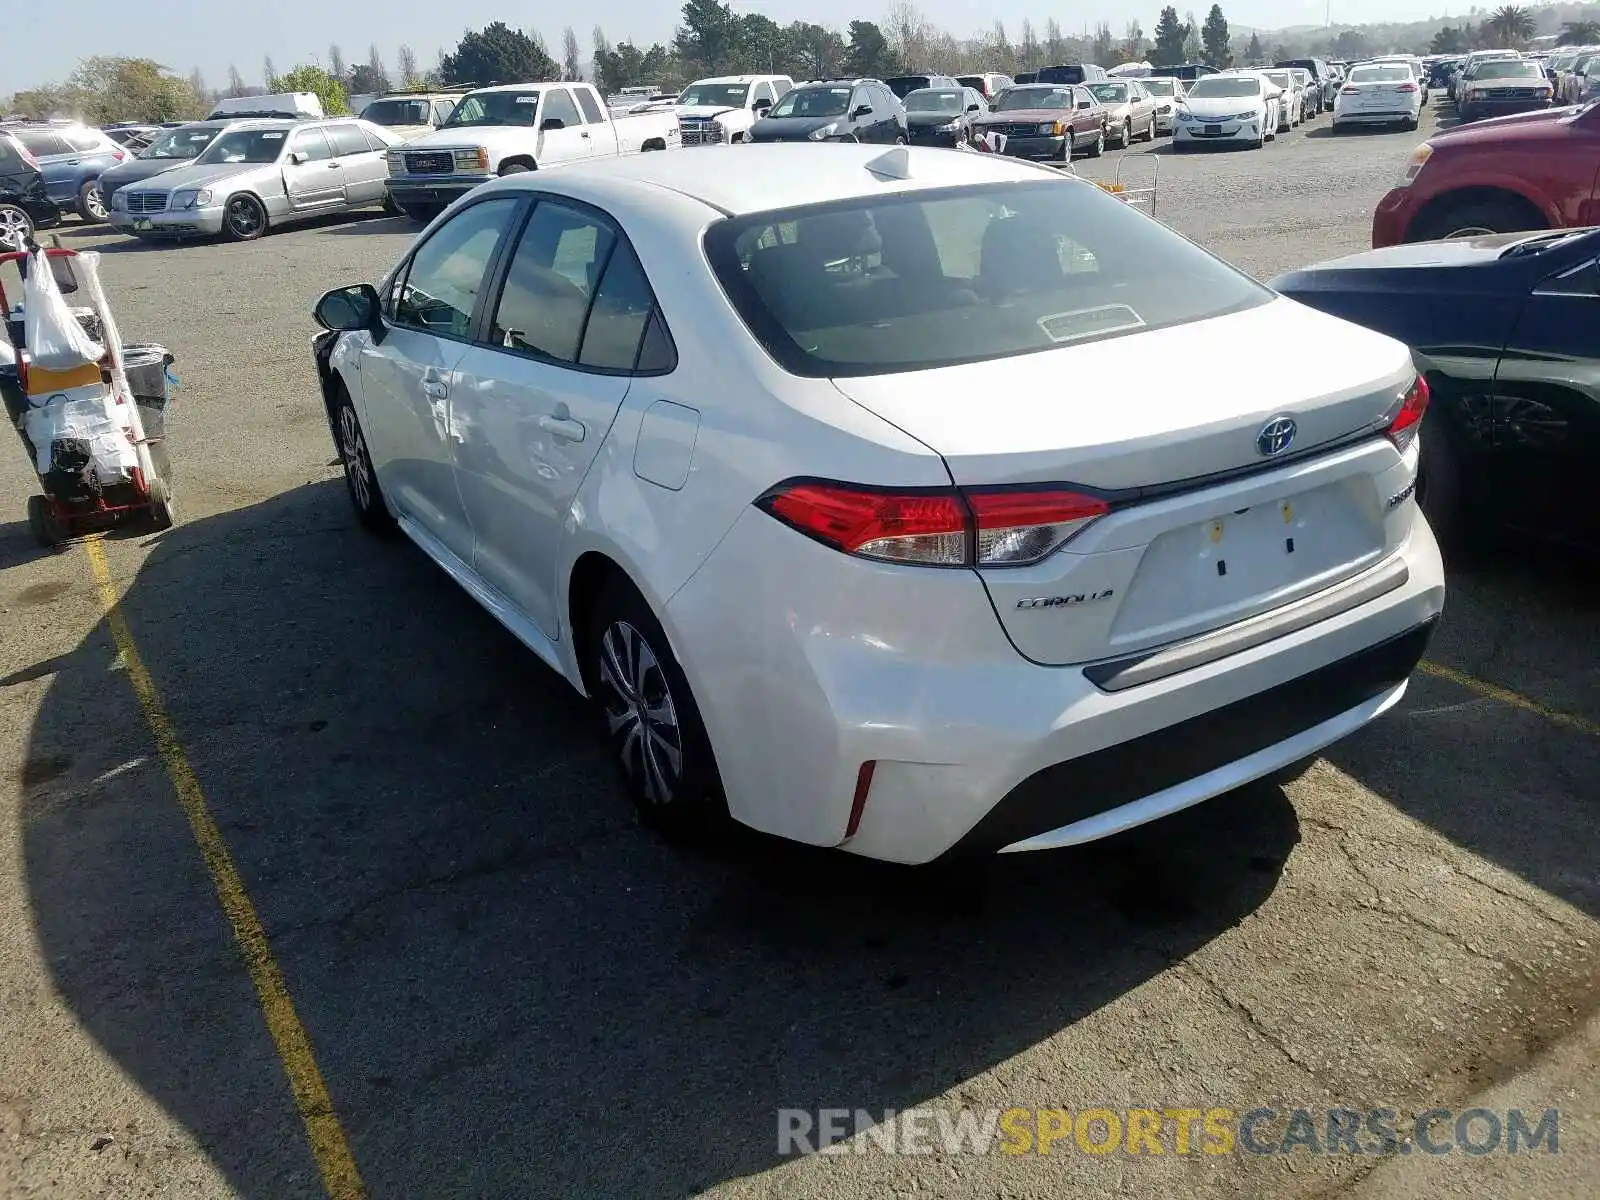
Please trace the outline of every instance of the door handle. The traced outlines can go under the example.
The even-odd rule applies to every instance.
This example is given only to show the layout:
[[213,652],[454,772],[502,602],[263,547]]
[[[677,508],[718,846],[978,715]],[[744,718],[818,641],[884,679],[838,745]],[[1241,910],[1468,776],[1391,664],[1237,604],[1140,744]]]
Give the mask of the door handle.
[[336,161],[328,163],[328,169],[340,169],[341,164]]
[[537,418],[536,424],[538,428],[554,437],[573,442],[582,442],[586,434],[585,426],[577,420],[549,415],[543,415]]
[[434,380],[423,380],[422,389],[425,395],[432,399],[445,399],[448,395],[449,389],[445,383]]
[[590,133],[586,131],[581,131],[580,136],[585,139],[590,139]]

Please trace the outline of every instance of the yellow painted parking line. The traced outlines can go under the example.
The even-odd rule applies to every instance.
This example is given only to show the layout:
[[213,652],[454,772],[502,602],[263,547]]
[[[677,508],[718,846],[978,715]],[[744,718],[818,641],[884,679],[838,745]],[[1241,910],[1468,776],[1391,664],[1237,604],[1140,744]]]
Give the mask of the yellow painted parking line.
[[308,1036],[299,1019],[263,927],[150,674],[144,664],[120,606],[120,599],[100,541],[84,542],[107,621],[124,666],[232,930],[283,1067],[328,1195],[334,1200],[358,1200],[366,1191],[318,1066]]
[[1418,669],[1425,674],[1448,681],[1487,698],[1537,715],[1559,726],[1595,736],[1600,736],[1600,725],[1578,716],[1554,709],[1509,690],[1431,661],[1422,661]]

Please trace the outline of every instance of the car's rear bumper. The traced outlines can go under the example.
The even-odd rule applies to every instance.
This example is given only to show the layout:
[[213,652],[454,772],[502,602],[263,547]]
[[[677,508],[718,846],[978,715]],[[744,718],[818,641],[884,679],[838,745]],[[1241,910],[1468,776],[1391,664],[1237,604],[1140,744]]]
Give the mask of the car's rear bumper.
[[1419,116],[1418,111],[1407,106],[1378,109],[1343,110],[1335,108],[1333,122],[1335,126],[1350,125],[1387,125],[1413,121]]
[[862,563],[810,541],[753,508],[741,517],[705,565],[667,604],[663,622],[699,701],[733,816],[767,832],[886,860],[918,863],[969,850],[1027,849],[1091,840],[1149,821],[1278,770],[1353,731],[1397,699],[1445,599],[1438,546],[1419,513],[1401,550],[1371,569],[1390,573],[1392,586],[1262,642],[1242,638],[1222,656],[1193,655],[1169,671],[1123,686],[1092,680],[1084,666],[1045,666],[1022,659],[1001,628],[984,588],[971,574]]
[[1372,227],[1371,244],[1373,248],[1382,248],[1402,244],[1406,239],[1409,227],[1419,206],[1413,187],[1398,187],[1392,189],[1381,198],[1374,211]]

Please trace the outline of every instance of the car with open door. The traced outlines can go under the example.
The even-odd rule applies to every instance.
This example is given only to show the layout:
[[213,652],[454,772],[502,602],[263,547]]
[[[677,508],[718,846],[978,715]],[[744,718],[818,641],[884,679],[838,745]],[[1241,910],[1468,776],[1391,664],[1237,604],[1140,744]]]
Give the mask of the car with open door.
[[1432,400],[1423,427],[1419,490],[1424,511],[1442,539],[1467,546],[1513,531],[1521,537],[1559,541],[1600,551],[1600,498],[1596,470],[1600,460],[1600,346],[1593,335],[1600,310],[1600,230],[1489,235],[1370,251],[1287,274],[1272,282],[1275,289],[1299,302],[1407,342],[1428,385]]
[[[679,830],[732,818],[774,835],[910,864],[966,853],[1049,849],[1103,838],[1280,771],[1377,718],[1401,699],[1445,598],[1438,548],[1412,496],[1426,392],[1404,344],[1285,299],[1093,184],[1005,156],[910,146],[762,144],[623,158],[495,180],[440,216],[381,280],[333,290],[318,303],[315,360],[330,424],[360,524],[400,530],[595,708],[596,726],[641,812]],[[1140,380],[1110,398],[1092,380]]]

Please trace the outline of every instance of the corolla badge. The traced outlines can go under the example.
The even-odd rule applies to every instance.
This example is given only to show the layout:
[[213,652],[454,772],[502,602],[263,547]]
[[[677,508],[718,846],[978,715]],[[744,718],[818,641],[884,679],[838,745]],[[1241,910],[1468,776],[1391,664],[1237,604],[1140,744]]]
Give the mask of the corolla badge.
[[1257,434],[1256,445],[1260,454],[1267,457],[1273,457],[1287,450],[1293,443],[1297,430],[1296,422],[1288,416],[1278,416],[1268,421]]

